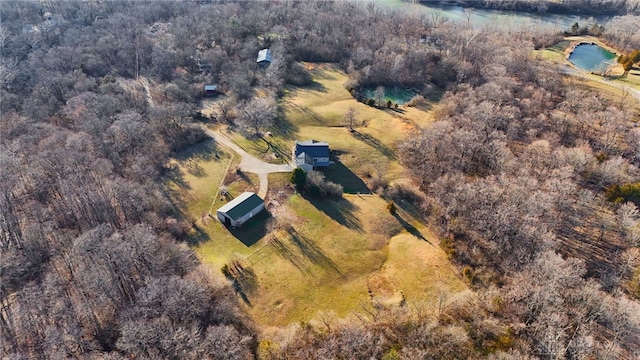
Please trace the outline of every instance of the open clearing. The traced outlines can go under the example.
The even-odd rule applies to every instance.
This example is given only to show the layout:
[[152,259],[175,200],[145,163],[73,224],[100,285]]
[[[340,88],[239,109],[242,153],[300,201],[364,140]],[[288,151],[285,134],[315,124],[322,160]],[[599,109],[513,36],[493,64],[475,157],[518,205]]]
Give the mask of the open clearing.
[[[328,140],[338,162],[324,172],[328,179],[343,184],[346,195],[341,199],[318,199],[295,194],[288,181],[289,174],[269,174],[268,210],[239,229],[229,230],[207,214],[228,201],[217,191],[223,182],[233,197],[246,190],[257,190],[257,176],[235,172],[240,158],[211,141],[177,157],[175,161],[183,176],[175,178],[171,187],[181,204],[181,212],[195,223],[191,239],[192,246],[203,263],[215,272],[232,263],[239,265],[233,281],[237,292],[256,321],[264,326],[284,326],[325,316],[345,317],[375,303],[397,306],[404,301],[434,306],[439,294],[460,292],[467,287],[448,260],[437,239],[423,224],[401,209],[393,216],[386,208],[387,202],[378,195],[370,194],[366,184],[369,177],[378,175],[390,181],[403,178],[403,170],[395,154],[396,142],[409,132],[428,125],[433,121],[427,104],[422,108],[378,109],[356,102],[345,89],[346,75],[329,65],[311,65],[316,80],[310,87],[289,89],[281,105],[283,127],[274,130],[269,142],[290,151],[294,139]],[[268,148],[263,140],[251,141],[234,135],[232,139],[246,151],[267,160],[275,145]],[[357,108],[360,125],[352,133],[342,124],[343,113],[352,106]]]

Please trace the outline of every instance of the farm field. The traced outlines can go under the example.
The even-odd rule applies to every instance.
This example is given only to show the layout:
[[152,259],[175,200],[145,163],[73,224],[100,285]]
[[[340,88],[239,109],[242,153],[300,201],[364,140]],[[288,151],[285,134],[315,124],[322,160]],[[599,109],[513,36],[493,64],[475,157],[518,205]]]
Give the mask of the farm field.
[[[336,155],[336,164],[324,171],[327,178],[344,186],[345,194],[342,199],[321,199],[295,194],[288,180],[289,174],[269,174],[268,211],[239,229],[230,230],[208,215],[224,203],[223,196],[217,192],[219,184],[224,184],[232,196],[257,189],[259,180],[251,173],[237,175],[235,169],[240,160],[225,148],[211,143],[208,149],[216,156],[201,156],[197,149],[175,160],[185,176],[172,187],[183,200],[182,211],[197,224],[191,232],[192,246],[204,265],[217,273],[225,266],[234,269],[230,277],[238,294],[256,321],[265,326],[284,326],[325,316],[345,317],[362,310],[363,304],[379,303],[396,306],[404,302],[426,304],[427,309],[435,305],[439,294],[461,292],[466,286],[439,245],[439,240],[417,219],[400,207],[394,216],[387,209],[387,200],[368,191],[367,178],[377,175],[392,183],[404,177],[403,170],[395,154],[396,142],[408,132],[429,125],[432,120],[428,105],[421,108],[400,107],[399,111],[378,109],[356,102],[343,86],[347,76],[329,65],[314,65],[315,84],[306,88],[290,88],[282,103],[285,130],[276,128],[268,141],[290,149],[294,139],[314,139],[328,141]],[[266,161],[270,158],[264,140],[250,141],[235,133],[231,139],[248,152]],[[343,113],[351,106],[356,107],[359,119],[366,122],[351,133],[342,122]]]

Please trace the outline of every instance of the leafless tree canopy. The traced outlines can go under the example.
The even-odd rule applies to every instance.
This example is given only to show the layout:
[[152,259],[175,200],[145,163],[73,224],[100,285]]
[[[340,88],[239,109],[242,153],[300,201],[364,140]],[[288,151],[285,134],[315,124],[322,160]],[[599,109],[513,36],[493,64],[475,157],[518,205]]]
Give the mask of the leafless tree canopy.
[[[357,2],[59,1],[3,1],[0,13],[0,276],[0,341],[5,358],[129,358],[294,359],[325,358],[452,359],[488,357],[496,359],[559,358],[629,358],[639,353],[638,284],[638,211],[636,205],[609,202],[605,190],[639,181],[640,143],[630,99],[610,100],[570,82],[531,54],[531,49],[556,43],[560,34],[543,28],[503,31],[494,23],[481,29],[457,24],[438,16],[417,15]],[[349,87],[410,86],[427,98],[435,87],[446,93],[434,110],[437,120],[430,128],[411,134],[399,147],[399,156],[422,193],[412,198],[444,240],[473,291],[440,303],[437,317],[416,307],[389,308],[377,303],[367,304],[348,322],[333,320],[302,326],[287,339],[264,339],[239,307],[230,286],[212,285],[185,241],[195,220],[182,217],[166,183],[182,179],[168,160],[179,151],[205,138],[193,117],[205,84],[217,84],[226,97],[219,107],[220,118],[259,133],[278,123],[277,104],[288,83],[304,86],[312,81],[302,61],[335,63],[350,75]],[[622,49],[638,49],[638,18],[627,14],[606,24],[604,38]],[[266,69],[256,66],[257,50],[271,48],[274,60]],[[625,1],[628,12],[634,11],[637,2]]]

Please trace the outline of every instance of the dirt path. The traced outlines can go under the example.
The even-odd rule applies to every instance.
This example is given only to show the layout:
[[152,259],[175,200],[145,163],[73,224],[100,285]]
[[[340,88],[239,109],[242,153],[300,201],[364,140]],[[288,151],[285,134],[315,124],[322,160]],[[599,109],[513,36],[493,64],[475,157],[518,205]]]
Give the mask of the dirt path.
[[268,173],[276,173],[291,172],[293,168],[289,165],[280,165],[267,163],[249,154],[230,139],[219,131],[214,131],[210,129],[204,128],[205,132],[219,143],[235,152],[242,157],[239,167],[242,171],[254,173],[258,175],[260,183],[258,195],[264,199],[266,196],[268,188]]
[[[291,172],[293,168],[289,165],[280,165],[267,163],[256,158],[245,151],[231,140],[220,132],[211,130],[207,128],[203,127],[204,131],[210,136],[214,138],[218,143],[223,145],[235,152],[241,156],[241,161],[239,168],[243,171],[254,173],[258,175],[260,183],[258,195],[262,198],[265,199],[268,189],[268,173],[276,173]],[[142,76],[139,81],[144,88],[148,104],[153,107],[155,105],[149,86],[148,80]]]

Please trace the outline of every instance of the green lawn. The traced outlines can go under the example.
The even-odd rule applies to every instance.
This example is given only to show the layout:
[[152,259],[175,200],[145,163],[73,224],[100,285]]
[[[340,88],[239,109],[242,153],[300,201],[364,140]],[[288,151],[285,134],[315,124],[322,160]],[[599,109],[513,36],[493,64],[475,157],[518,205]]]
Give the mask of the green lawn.
[[[237,133],[231,136],[234,141],[246,151],[259,158],[272,163],[282,163],[288,158],[295,139],[302,140],[314,139],[329,142],[331,148],[338,155],[338,159],[349,171],[339,166],[335,169],[328,169],[328,176],[338,179],[343,173],[348,175],[344,184],[349,192],[358,192],[367,191],[361,187],[369,175],[378,172],[389,181],[404,175],[402,169],[395,155],[397,142],[405,137],[407,132],[430,125],[433,120],[429,103],[423,108],[401,106],[399,109],[380,109],[357,102],[346,89],[344,85],[348,79],[345,74],[333,66],[322,64],[307,64],[314,76],[314,84],[304,87],[289,87],[281,102],[277,126],[271,129],[272,136],[250,140]],[[358,122],[355,133],[348,131],[343,116],[351,106],[356,109]]]
[[565,51],[570,45],[572,41],[568,40],[564,40],[550,47],[535,51],[538,54],[544,59],[552,61],[557,63],[561,63],[566,62]]
[[[393,217],[387,210],[387,202],[379,196],[367,194],[366,179],[377,173],[392,181],[405,175],[395,154],[396,144],[407,132],[429,125],[432,120],[430,111],[405,107],[400,111],[376,109],[356,102],[343,86],[347,76],[329,65],[311,65],[316,83],[310,87],[289,89],[282,103],[283,129],[275,129],[267,140],[289,150],[295,139],[328,140],[338,162],[324,171],[326,178],[342,184],[347,194],[341,199],[319,199],[296,194],[289,182],[289,174],[270,174],[267,210],[240,229],[228,229],[212,217],[201,216],[229,201],[216,192],[223,182],[233,196],[258,187],[256,175],[235,173],[239,159],[217,149],[217,156],[190,156],[186,154],[176,161],[185,175],[182,179],[182,187],[175,185],[176,193],[182,197],[183,211],[198,219],[198,235],[191,245],[203,263],[217,274],[224,265],[234,262],[241,265],[244,275],[235,277],[239,296],[254,319],[263,326],[284,326],[302,321],[309,321],[324,313],[344,317],[361,310],[363,304],[374,300],[397,305],[403,299],[423,303],[433,302],[435,294],[442,291],[456,292],[465,288],[434,236],[418,221],[402,211]],[[233,140],[248,152],[269,161],[270,151],[263,140],[249,141],[238,134],[232,136]],[[353,133],[341,124],[342,113],[352,106],[356,107],[363,123]],[[190,168],[199,169],[197,176],[187,173]]]
[[233,161],[238,162],[239,158],[218,147],[211,141],[204,141],[178,154],[172,162],[176,168],[176,176],[169,179],[169,187],[174,193],[174,201],[181,205],[181,209],[190,219],[195,220],[205,217],[209,213],[218,190],[227,171]]

